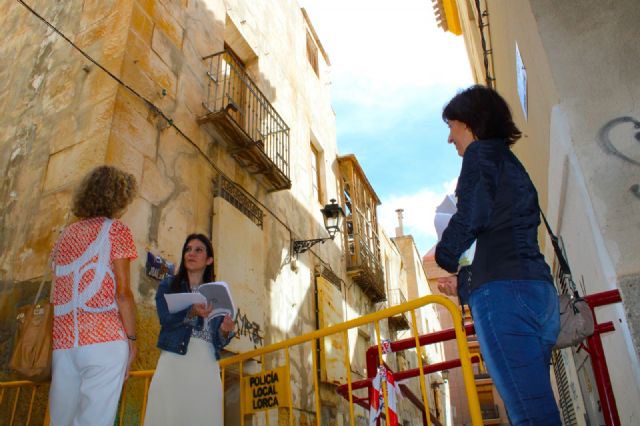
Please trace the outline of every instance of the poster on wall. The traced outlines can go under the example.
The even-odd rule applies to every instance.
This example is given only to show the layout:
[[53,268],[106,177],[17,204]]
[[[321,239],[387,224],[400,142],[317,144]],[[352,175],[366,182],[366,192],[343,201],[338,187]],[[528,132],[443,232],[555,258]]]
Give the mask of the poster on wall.
[[516,42],[515,46],[516,68],[517,90],[525,120],[529,119],[528,118],[528,103],[527,80],[527,72],[522,59],[519,48],[518,44]]

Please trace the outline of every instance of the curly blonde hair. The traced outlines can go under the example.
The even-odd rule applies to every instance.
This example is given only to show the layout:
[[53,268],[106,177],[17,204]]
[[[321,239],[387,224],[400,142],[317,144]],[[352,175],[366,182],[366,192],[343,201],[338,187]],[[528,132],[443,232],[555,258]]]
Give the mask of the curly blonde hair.
[[137,193],[137,183],[134,176],[115,167],[106,165],[97,167],[86,175],[74,193],[72,205],[72,210],[75,215],[80,218],[87,218],[103,216],[113,218],[127,207],[131,202]]

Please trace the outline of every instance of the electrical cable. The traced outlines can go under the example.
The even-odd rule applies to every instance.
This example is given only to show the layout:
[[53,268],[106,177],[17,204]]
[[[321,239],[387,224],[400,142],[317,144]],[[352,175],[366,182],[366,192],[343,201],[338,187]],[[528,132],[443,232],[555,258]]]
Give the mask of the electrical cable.
[[[23,0],[15,0],[62,38],[70,45],[92,63],[103,71],[119,84],[144,102],[147,107],[160,116],[166,121],[169,126],[174,128],[179,135],[192,145],[211,166],[217,172],[223,176],[239,190],[259,205],[266,211],[288,231],[290,235],[290,239],[293,240],[293,230],[268,207],[245,189],[228,177],[195,142],[177,126],[175,122],[158,107],[102,65],[78,46],[61,31],[32,8]],[[312,253],[323,265],[328,266],[331,271],[331,266],[322,259],[312,249],[307,250]]]

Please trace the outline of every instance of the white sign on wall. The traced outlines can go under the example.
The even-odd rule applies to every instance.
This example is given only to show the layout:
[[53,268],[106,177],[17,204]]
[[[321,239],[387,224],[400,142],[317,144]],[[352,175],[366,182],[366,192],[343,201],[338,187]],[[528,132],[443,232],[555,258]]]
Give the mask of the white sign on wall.
[[517,42],[515,45],[516,67],[517,89],[525,121],[528,117],[528,103],[527,80],[527,73],[519,49]]

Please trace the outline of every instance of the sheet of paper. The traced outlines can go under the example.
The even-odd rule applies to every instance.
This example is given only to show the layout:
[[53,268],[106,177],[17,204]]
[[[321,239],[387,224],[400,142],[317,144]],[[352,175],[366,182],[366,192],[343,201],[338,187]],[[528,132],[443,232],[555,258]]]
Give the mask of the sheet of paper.
[[197,292],[193,293],[178,293],[166,294],[164,295],[167,302],[168,308],[170,313],[175,313],[183,310],[189,307],[194,304],[207,304],[207,299],[200,293]]
[[233,318],[235,318],[236,310],[229,288],[226,282],[220,282],[214,282],[202,284],[198,287],[198,291],[204,295],[213,305],[213,310],[210,316],[210,318],[220,315],[224,315],[228,314]]

